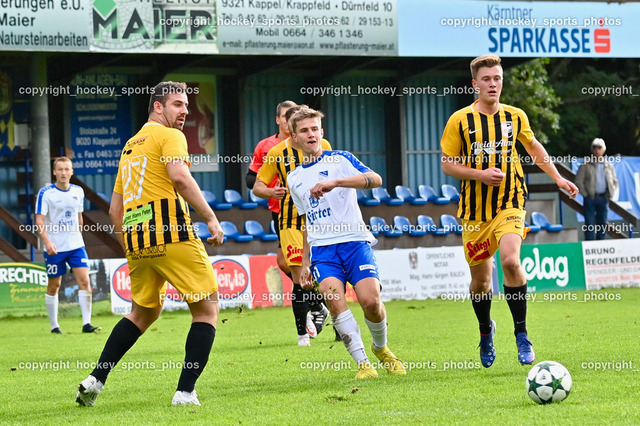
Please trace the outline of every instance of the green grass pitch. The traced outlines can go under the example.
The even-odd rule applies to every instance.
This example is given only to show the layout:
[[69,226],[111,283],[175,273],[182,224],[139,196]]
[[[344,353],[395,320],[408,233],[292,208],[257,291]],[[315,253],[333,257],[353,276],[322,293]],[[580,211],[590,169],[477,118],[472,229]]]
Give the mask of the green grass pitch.
[[[74,400],[78,384],[90,371],[90,364],[96,361],[111,330],[120,317],[107,314],[108,304],[98,303],[93,323],[103,327],[102,334],[82,335],[79,313],[74,312],[61,319],[62,336],[50,335],[47,318],[4,319],[0,323],[0,369],[0,423],[19,424],[142,424],[146,423],[249,424],[386,424],[423,423],[504,424],[567,424],[640,423],[639,382],[640,289],[609,289],[591,292],[537,294],[529,306],[528,329],[536,354],[536,361],[554,360],[568,367],[574,382],[572,392],[564,402],[542,406],[535,404],[525,393],[525,379],[530,367],[518,365],[512,322],[505,300],[494,300],[492,315],[498,326],[495,341],[497,357],[493,367],[485,369],[479,365],[477,324],[469,301],[430,300],[424,301],[388,301],[389,347],[408,365],[408,376],[391,376],[381,369],[379,379],[354,381],[355,366],[341,342],[334,342],[331,326],[321,333],[310,347],[298,347],[291,308],[223,310],[209,363],[196,386],[202,407],[171,407],[190,320],[188,312],[165,312],[129,352],[113,372],[94,407],[78,407]],[[370,349],[371,340],[358,305],[353,305],[370,358],[375,359]],[[551,295],[565,299],[550,301]]]

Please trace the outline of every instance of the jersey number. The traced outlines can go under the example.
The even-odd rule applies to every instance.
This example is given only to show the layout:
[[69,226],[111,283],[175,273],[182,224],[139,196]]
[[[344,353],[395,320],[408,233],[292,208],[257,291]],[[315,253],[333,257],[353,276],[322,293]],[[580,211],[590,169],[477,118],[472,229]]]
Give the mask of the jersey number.
[[135,199],[141,198],[145,171],[147,163],[147,157],[143,155],[125,160],[122,165],[122,169],[123,189],[124,193],[123,198],[123,205]]
[[49,275],[53,275],[57,274],[58,268],[59,267],[55,264],[49,264],[51,265],[47,265],[47,274]]

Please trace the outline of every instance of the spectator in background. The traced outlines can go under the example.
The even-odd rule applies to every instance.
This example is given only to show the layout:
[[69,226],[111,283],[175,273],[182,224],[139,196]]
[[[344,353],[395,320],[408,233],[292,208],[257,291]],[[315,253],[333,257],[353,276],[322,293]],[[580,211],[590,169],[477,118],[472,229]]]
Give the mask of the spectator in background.
[[604,140],[596,137],[591,144],[592,155],[586,158],[577,172],[575,183],[584,197],[584,213],[585,221],[584,226],[585,240],[601,240],[605,238],[608,208],[608,200],[618,191],[618,182],[614,166],[611,162],[607,161],[604,155],[606,151],[606,145]]

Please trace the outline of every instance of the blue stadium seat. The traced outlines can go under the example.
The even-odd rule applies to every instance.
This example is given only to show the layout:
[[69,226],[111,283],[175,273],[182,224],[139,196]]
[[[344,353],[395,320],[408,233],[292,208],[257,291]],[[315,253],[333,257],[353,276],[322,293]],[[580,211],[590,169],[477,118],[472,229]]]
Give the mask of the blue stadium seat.
[[249,197],[250,201],[255,203],[259,206],[267,207],[268,209],[269,200],[264,198],[258,197],[258,196],[254,194],[252,190],[249,190]]
[[365,191],[361,189],[356,189],[358,203],[365,206],[376,206],[380,204],[380,201],[373,198],[369,197]]
[[438,196],[430,185],[419,185],[419,193],[420,197],[426,199],[430,202],[440,205],[448,204],[451,201],[447,198]]
[[244,233],[252,236],[257,239],[264,241],[276,241],[278,238],[275,233],[268,234],[259,222],[254,220],[247,220],[244,224]]
[[228,210],[232,208],[232,205],[228,203],[218,202],[217,198],[213,192],[206,190],[201,190],[202,194],[209,206],[216,210]]
[[270,233],[274,234],[278,234],[276,232],[276,225],[273,219],[272,221],[271,219],[270,224]]
[[399,237],[402,235],[402,231],[397,230],[387,224],[383,218],[376,216],[371,216],[369,220],[370,225],[370,229],[373,235],[377,236],[381,234],[391,238]]
[[254,237],[250,235],[244,235],[239,232],[235,224],[229,221],[221,221],[220,224],[222,228],[225,238],[225,242],[227,238],[228,238],[240,243],[248,242],[252,241]]
[[210,232],[209,232],[207,224],[203,222],[194,222],[193,225],[194,231],[199,238],[203,240],[205,240],[211,236]]
[[381,202],[381,203],[385,203],[390,206],[398,206],[404,204],[404,202],[397,198],[392,198],[385,187],[376,187],[372,191],[373,198]]
[[225,201],[233,206],[238,207],[241,209],[253,209],[257,208],[258,204],[254,202],[248,202],[244,200],[239,192],[235,190],[231,189],[226,189],[224,192],[224,197]]
[[429,233],[436,235],[446,235],[451,232],[443,228],[438,228],[435,223],[431,216],[425,215],[419,215],[417,218],[417,223],[420,228],[425,230]]
[[420,228],[422,227],[417,227],[411,224],[408,218],[404,216],[394,216],[394,226],[396,230],[399,230],[406,234],[416,237],[423,236],[427,234],[427,230]]
[[409,187],[401,185],[397,185],[395,188],[397,198],[401,199],[405,203],[409,203],[413,205],[424,205],[429,201],[423,198],[417,198],[413,193]]
[[[104,193],[101,192],[97,192],[97,195],[105,201],[110,205],[111,198]],[[92,203],[90,203],[90,207],[88,207],[92,210],[99,210],[99,207],[96,205]]]
[[441,227],[450,231],[450,232],[454,232],[461,236],[463,230],[462,225],[458,223],[457,219],[453,215],[447,214],[442,214],[440,218],[440,223]]
[[549,232],[558,232],[563,230],[563,225],[559,224],[551,224],[546,217],[542,212],[531,212],[531,219],[533,224],[539,226]]
[[536,225],[530,224],[526,222],[525,223],[525,227],[528,227],[529,229],[528,233],[536,233],[540,231],[541,229],[541,227]]
[[447,184],[443,184],[441,187],[442,193],[444,198],[446,198],[450,200],[450,202],[455,202],[455,203],[459,202],[460,198],[460,195],[457,189],[453,185]]

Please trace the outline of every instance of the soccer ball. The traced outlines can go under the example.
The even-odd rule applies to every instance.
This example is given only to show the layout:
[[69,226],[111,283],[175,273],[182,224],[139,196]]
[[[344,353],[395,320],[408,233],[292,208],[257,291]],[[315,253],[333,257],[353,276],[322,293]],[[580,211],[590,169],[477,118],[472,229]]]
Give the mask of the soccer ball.
[[564,400],[570,392],[572,387],[572,378],[568,370],[562,365],[554,361],[544,361],[535,365],[528,374],[526,383],[528,395],[536,402],[540,404],[545,404]]

